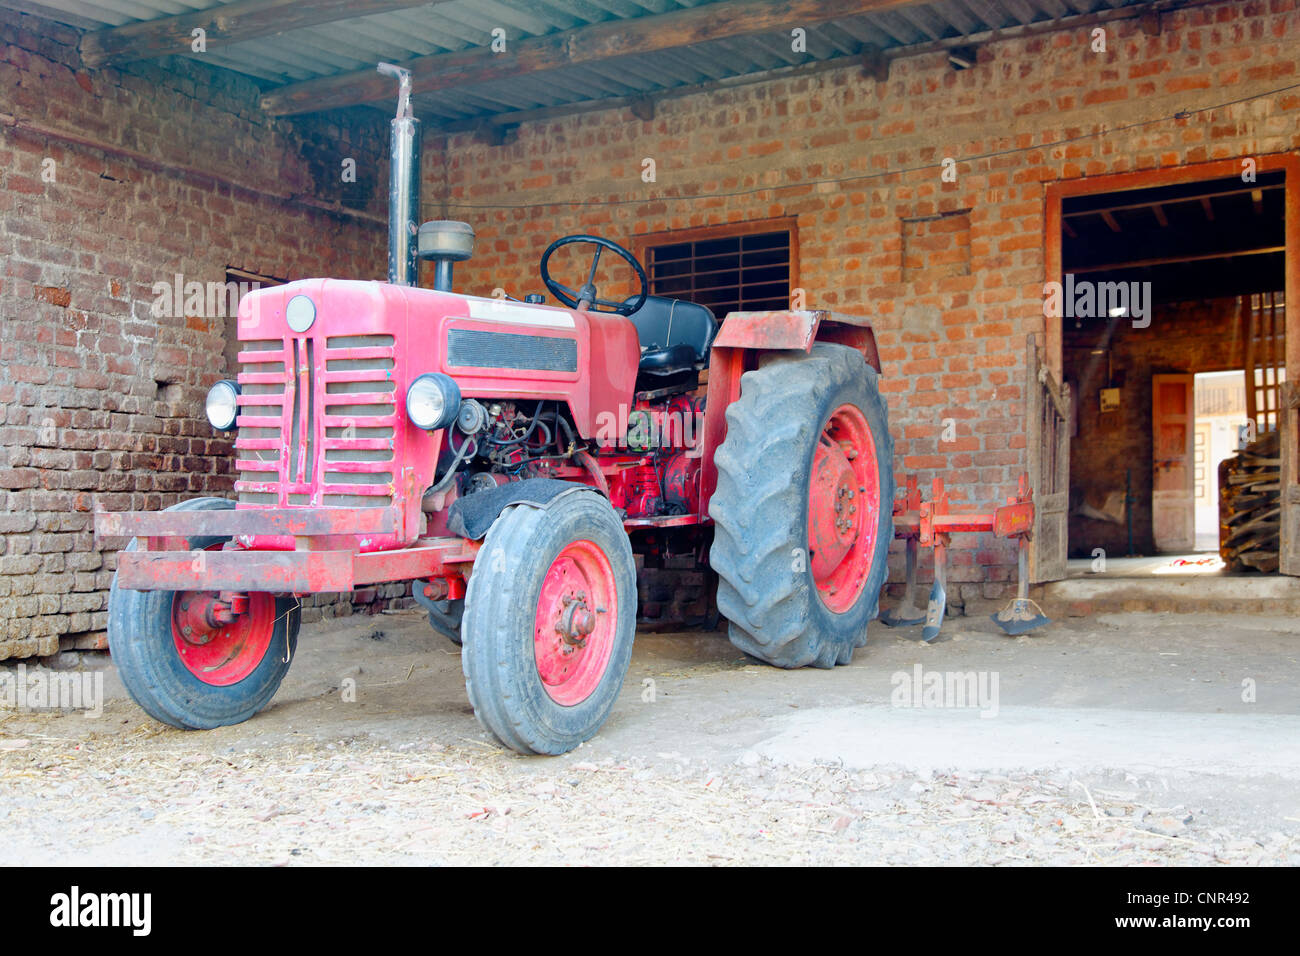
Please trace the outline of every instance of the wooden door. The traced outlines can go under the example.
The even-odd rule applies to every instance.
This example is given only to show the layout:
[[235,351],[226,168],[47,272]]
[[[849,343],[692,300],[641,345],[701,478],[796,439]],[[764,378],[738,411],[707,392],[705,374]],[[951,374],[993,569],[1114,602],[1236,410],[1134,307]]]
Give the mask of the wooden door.
[[1153,428],[1153,473],[1152,510],[1153,532],[1156,550],[1163,552],[1183,552],[1195,550],[1194,515],[1194,464],[1193,441],[1194,417],[1194,375],[1180,374],[1156,374],[1152,376]]
[[1030,482],[1035,502],[1034,530],[1031,542],[1030,583],[1059,580],[1066,576],[1068,543],[1070,409],[1069,385],[1058,385],[1040,352],[1036,336],[1030,336],[1027,355],[1026,422]]

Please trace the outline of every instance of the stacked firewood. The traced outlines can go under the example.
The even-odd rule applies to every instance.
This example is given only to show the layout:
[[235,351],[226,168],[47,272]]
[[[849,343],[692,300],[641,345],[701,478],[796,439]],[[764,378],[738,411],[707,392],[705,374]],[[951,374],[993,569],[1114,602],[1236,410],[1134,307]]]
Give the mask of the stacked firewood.
[[1265,434],[1232,457],[1224,459],[1219,466],[1220,555],[1229,571],[1238,571],[1249,568],[1265,572],[1275,572],[1279,565],[1280,498],[1280,457],[1278,433],[1274,431]]

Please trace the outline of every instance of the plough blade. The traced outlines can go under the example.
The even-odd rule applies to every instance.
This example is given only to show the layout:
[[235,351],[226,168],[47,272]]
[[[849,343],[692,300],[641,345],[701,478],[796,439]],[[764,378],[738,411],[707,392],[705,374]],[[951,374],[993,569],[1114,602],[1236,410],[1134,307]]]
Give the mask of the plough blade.
[[902,603],[896,608],[881,612],[880,619],[886,626],[895,627],[915,626],[923,623],[927,616],[915,605],[917,550],[917,542],[915,538],[908,538],[906,544],[906,584]]
[[923,624],[927,619],[926,615],[912,604],[893,609],[886,610],[880,616],[880,621],[888,627],[905,627]]
[[1019,636],[1051,622],[1035,602],[1027,598],[1014,598],[1008,606],[998,613],[991,615],[991,619],[1009,636]]
[[939,635],[946,609],[946,589],[940,581],[936,580],[931,590],[925,620],[925,624],[921,633],[921,639],[927,643],[933,642]]
[[1050,619],[1044,614],[1038,604],[1028,597],[1028,542],[1022,535],[1019,541],[1017,596],[1001,611],[990,617],[1009,636],[1018,636],[1050,623]]

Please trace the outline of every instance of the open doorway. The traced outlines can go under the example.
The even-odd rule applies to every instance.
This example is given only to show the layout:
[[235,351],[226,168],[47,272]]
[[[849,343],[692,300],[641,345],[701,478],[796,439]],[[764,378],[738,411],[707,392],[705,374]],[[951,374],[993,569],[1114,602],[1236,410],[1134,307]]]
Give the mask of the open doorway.
[[1246,417],[1244,369],[1196,373],[1194,379],[1193,499],[1194,519],[1194,542],[1196,551],[1218,553],[1220,542],[1220,491],[1219,472],[1221,463],[1237,453],[1241,440],[1241,430]]
[[[1220,461],[1238,454],[1239,446],[1277,432],[1286,361],[1285,289],[1286,285],[1285,173],[1276,169],[1244,182],[1241,176],[1175,182],[1136,189],[1130,177],[1122,190],[1063,197],[1060,208],[1060,297],[1061,373],[1072,392],[1068,556],[1084,563],[1106,554],[1111,574],[1131,563],[1135,574],[1167,573],[1172,569],[1222,573],[1225,533],[1218,479]],[[1259,562],[1260,569],[1277,568],[1277,511],[1265,518],[1263,509],[1254,530],[1273,530],[1274,559]],[[1252,493],[1277,495],[1278,483],[1238,476],[1233,481],[1252,481]],[[1277,455],[1260,452],[1255,459],[1277,465]],[[1250,537],[1251,545],[1270,544],[1267,535]]]

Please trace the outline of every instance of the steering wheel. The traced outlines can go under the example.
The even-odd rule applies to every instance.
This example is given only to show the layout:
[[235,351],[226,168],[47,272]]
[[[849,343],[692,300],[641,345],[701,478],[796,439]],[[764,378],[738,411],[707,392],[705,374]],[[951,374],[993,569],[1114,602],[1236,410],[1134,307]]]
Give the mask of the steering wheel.
[[[624,315],[629,315],[637,311],[645,301],[648,293],[648,278],[643,268],[634,255],[613,241],[592,235],[574,234],[557,239],[543,253],[540,264],[540,274],[548,290],[561,302],[571,308]],[[601,254],[604,248],[610,249],[630,264],[635,271],[640,283],[640,289],[637,295],[622,302],[617,302],[598,298],[595,279]],[[548,262],[552,254],[561,247],[572,243],[590,243],[596,246],[590,271],[586,282],[577,292],[552,278],[549,273]]]

